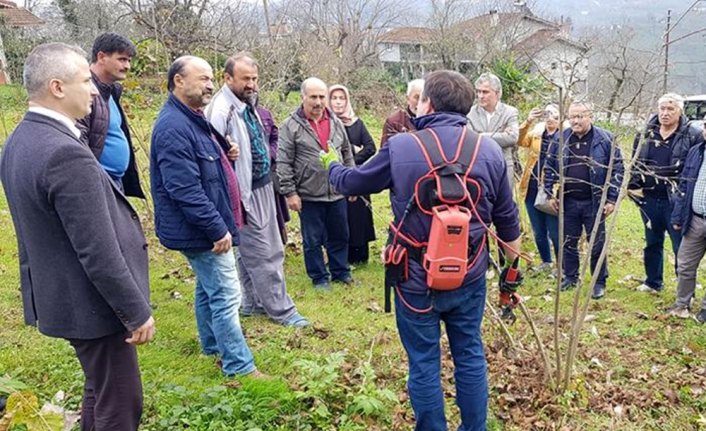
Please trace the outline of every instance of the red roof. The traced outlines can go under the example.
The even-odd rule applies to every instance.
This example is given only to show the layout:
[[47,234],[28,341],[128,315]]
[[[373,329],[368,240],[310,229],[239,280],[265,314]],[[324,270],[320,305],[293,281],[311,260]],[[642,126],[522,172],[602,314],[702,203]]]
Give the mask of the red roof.
[[380,39],[380,42],[385,43],[410,44],[426,44],[432,42],[435,34],[435,30],[424,27],[399,27],[388,30]]
[[558,41],[567,44],[581,51],[586,51],[587,47],[586,46],[571,40],[562,36],[560,31],[548,29],[544,29],[534,33],[513,46],[512,50],[521,55],[531,56],[541,51],[557,40]]
[[483,31],[495,26],[502,28],[511,28],[523,20],[533,21],[549,28],[559,29],[558,24],[529,14],[516,12],[495,12],[477,16],[460,22],[454,25],[466,30]]
[[0,0],[0,16],[2,19],[4,24],[13,27],[36,26],[44,24],[44,21],[25,8],[19,7],[12,1],[4,0]]

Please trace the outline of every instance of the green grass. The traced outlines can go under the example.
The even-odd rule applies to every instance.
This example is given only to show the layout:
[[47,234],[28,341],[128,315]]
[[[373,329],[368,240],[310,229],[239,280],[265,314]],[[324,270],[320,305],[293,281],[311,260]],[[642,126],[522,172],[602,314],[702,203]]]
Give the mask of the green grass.
[[[288,289],[301,312],[313,322],[315,327],[299,331],[285,328],[259,317],[243,319],[242,323],[259,369],[276,378],[271,381],[225,381],[211,359],[200,355],[193,308],[193,276],[180,254],[162,249],[153,237],[149,208],[137,201],[151,244],[151,288],[158,330],[156,341],[139,349],[145,396],[143,429],[252,430],[368,430],[410,429],[412,413],[405,394],[406,360],[398,338],[393,315],[382,313],[383,267],[376,261],[355,269],[353,274],[359,285],[353,288],[334,287],[333,293],[314,292],[305,273],[299,242],[287,248],[286,270]],[[542,368],[528,325],[521,317],[510,330],[522,348],[511,352],[491,319],[486,318],[484,330],[490,375],[490,430],[554,429],[579,430],[706,430],[705,372],[706,342],[705,328],[692,321],[678,321],[661,318],[661,310],[674,300],[676,282],[666,269],[666,291],[658,298],[633,291],[642,276],[642,223],[634,206],[626,202],[619,214],[619,223],[611,249],[607,298],[591,304],[589,313],[595,317],[584,327],[571,391],[555,397],[542,383]],[[82,390],[82,372],[67,342],[47,338],[22,323],[16,244],[4,194],[0,197],[0,375],[25,383],[45,403],[59,390],[66,392],[65,407],[77,410]],[[554,282],[528,272],[522,293],[547,347],[552,350],[550,319],[554,302],[543,299],[553,291]],[[139,155],[145,185],[149,130],[161,101],[145,97],[130,99],[134,134],[138,139]],[[12,87],[0,87],[1,121],[10,131],[24,110],[21,93]],[[378,241],[372,245],[371,256],[379,254],[390,212],[386,192],[373,198]],[[459,416],[453,400],[451,362],[444,358],[447,412],[455,426]],[[566,342],[572,295],[561,297],[562,347]],[[362,113],[374,137],[379,137],[381,121]],[[523,248],[531,253],[535,250],[528,231],[524,234]],[[298,238],[298,220],[288,224],[293,238]],[[491,303],[496,301],[496,290],[490,290]]]

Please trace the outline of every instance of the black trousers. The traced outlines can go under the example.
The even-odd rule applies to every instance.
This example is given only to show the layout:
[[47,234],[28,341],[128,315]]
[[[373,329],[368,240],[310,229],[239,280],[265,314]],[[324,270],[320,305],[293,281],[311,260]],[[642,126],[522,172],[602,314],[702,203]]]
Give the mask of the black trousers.
[[130,431],[138,429],[142,411],[143,402],[141,378],[138,364],[136,347],[125,342],[130,333],[119,333],[96,339],[86,340],[68,339],[75,350],[85,376],[85,381],[81,417],[81,431]]

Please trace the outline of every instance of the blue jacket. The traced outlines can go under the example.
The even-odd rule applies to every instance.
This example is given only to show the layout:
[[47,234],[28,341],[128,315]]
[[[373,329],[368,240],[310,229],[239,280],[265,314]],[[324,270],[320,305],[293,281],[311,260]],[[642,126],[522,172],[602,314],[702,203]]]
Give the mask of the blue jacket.
[[[609,185],[607,196],[607,201],[613,204],[617,201],[624,173],[623,161],[619,147],[614,144],[614,138],[611,133],[592,124],[593,132],[593,138],[590,144],[590,156],[591,162],[589,171],[593,194],[592,198],[594,205],[598,206],[605,186]],[[544,167],[544,185],[546,190],[552,194],[554,186],[559,180],[559,174],[558,141],[549,149]],[[563,131],[564,143],[568,143],[573,132],[570,128]],[[564,144],[564,167],[568,164],[569,156],[569,146]],[[612,150],[614,157],[612,171],[610,179],[607,178],[609,164]]]
[[671,220],[671,224],[682,226],[681,232],[683,236],[687,233],[691,219],[693,215],[692,208],[692,204],[696,182],[703,160],[704,148],[706,145],[703,141],[701,143],[694,146],[688,152],[678,185],[678,191],[673,194],[674,207],[672,211]]
[[204,251],[212,248],[214,243],[230,232],[233,237],[234,244],[238,244],[238,235],[224,173],[221,164],[221,152],[213,141],[214,136],[225,152],[229,145],[203,116],[196,113],[170,94],[157,119],[152,134],[150,163],[151,188],[155,209],[155,227],[158,238],[165,247],[176,250]]
[[[334,188],[343,194],[351,196],[371,194],[390,188],[390,196],[395,222],[399,222],[413,194],[416,181],[428,172],[429,168],[420,149],[409,133],[393,135],[379,153],[358,168],[347,168],[338,163],[333,163],[329,170],[329,178]],[[513,241],[520,236],[518,211],[507,176],[506,163],[499,145],[489,137],[482,137],[476,162],[469,175],[481,184],[482,196],[478,205],[478,211],[484,224],[494,224],[498,235],[503,241]],[[465,116],[453,113],[440,112],[416,118],[415,122],[418,130],[432,128],[438,135],[445,153],[450,158],[454,156],[460,135],[467,122]],[[432,218],[418,211],[411,211],[405,220],[403,231],[419,241],[427,241]],[[410,260],[408,281],[399,286],[402,290],[418,292],[427,290],[425,270],[416,262]],[[487,269],[487,252],[480,250],[481,255],[466,277],[464,285],[468,285],[484,276]],[[474,215],[470,227],[470,245],[478,246],[487,232]]]

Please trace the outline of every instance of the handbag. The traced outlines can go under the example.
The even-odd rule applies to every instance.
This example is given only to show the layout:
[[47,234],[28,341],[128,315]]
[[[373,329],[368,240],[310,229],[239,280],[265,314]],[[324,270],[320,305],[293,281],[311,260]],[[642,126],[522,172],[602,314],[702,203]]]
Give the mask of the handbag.
[[554,216],[558,216],[558,213],[551,204],[551,199],[549,195],[544,188],[545,187],[538,187],[537,195],[535,199],[534,206],[537,210]]

